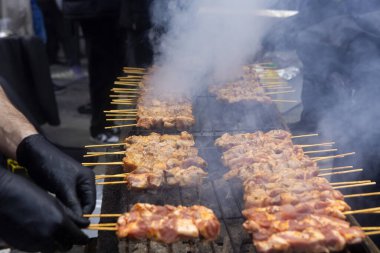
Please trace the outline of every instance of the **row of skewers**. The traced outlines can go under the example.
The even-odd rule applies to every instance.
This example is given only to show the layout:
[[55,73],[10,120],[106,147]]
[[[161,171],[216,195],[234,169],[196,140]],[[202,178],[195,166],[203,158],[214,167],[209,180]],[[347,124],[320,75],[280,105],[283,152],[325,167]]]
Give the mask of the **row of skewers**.
[[[380,208],[351,211],[350,206],[344,201],[345,197],[363,196],[361,195],[345,196],[337,189],[375,184],[374,182],[368,181],[330,183],[324,176],[335,174],[351,173],[363,171],[359,169],[325,173],[321,171],[317,163],[324,160],[339,157],[344,157],[352,153],[321,157],[309,157],[303,149],[303,145],[294,145],[292,140],[294,137],[289,132],[281,130],[275,130],[266,133],[260,132],[232,135],[226,134],[216,140],[216,145],[223,150],[223,164],[231,170],[223,176],[227,179],[235,177],[240,179],[243,185],[244,199],[245,208],[242,212],[246,220],[242,226],[252,235],[254,245],[259,252],[327,252],[343,250],[347,244],[353,244],[361,242],[366,235],[360,227],[351,226],[345,219],[347,214],[378,211]],[[329,152],[334,149],[320,150],[320,152]]]
[[[245,181],[244,185],[246,194],[245,195],[246,210],[244,212],[247,217],[251,217],[252,213],[267,212],[267,209],[257,209],[271,207],[271,205],[279,205],[279,208],[285,205],[294,204],[296,209],[300,207],[305,208],[305,204],[309,209],[313,208],[312,201],[319,197],[326,199],[335,197],[339,200],[342,196],[340,193],[333,190],[343,187],[352,187],[375,184],[371,181],[357,182],[343,182],[333,183],[332,186],[325,180],[319,177],[315,178],[311,176],[315,174],[304,174],[301,178],[299,174],[293,180],[289,174],[284,174],[270,175],[264,171],[261,175],[254,174],[254,177],[242,177]],[[148,168],[155,168],[150,173],[157,173],[161,167],[166,174],[166,170],[170,170],[173,159],[181,162],[187,160],[186,156],[176,156],[177,153],[170,150],[169,155],[165,157],[155,158],[146,158],[150,162],[146,163],[141,161],[141,157],[143,157],[150,152],[147,148],[148,153],[143,150],[138,151],[142,156],[135,156],[136,149],[132,147],[131,154],[126,151],[120,151],[130,155],[127,164],[123,162],[119,164],[122,165],[127,169],[135,168],[136,171],[133,173],[134,170],[126,174],[120,175],[101,175],[97,176],[97,179],[120,177],[125,177],[124,181],[108,182],[103,184],[109,184],[120,183],[129,185],[131,188],[131,183],[128,175],[137,173],[135,172],[142,171],[141,177],[149,178],[148,174],[145,174],[144,170]],[[126,138],[124,145],[130,147],[131,144],[145,140],[144,145],[148,147],[151,145],[147,140],[153,138],[160,141],[161,145],[165,147],[165,142],[176,143],[175,145],[181,152],[185,151],[180,146],[188,146],[193,147],[193,138],[187,133],[183,133],[180,135],[164,135],[152,134],[149,136],[134,136]],[[174,241],[163,237],[155,237],[140,231],[138,238],[133,232],[129,233],[119,231],[125,229],[129,230],[130,228],[124,228],[128,224],[135,222],[133,219],[126,223],[125,218],[120,218],[119,221],[124,226],[120,226],[115,223],[95,225],[90,228],[94,229],[111,230],[116,230],[119,236],[125,236],[138,239],[145,238],[151,238],[166,243],[173,242],[182,238],[189,238],[177,232]],[[242,141],[238,138],[243,139],[249,135],[231,136],[230,140],[226,140],[228,136],[224,136],[216,142],[219,147],[228,147],[231,149],[236,146],[237,141]],[[350,169],[350,165],[345,167],[333,168],[339,171],[331,173],[352,173],[352,170],[343,170],[346,169]],[[144,187],[163,187],[163,184],[148,184],[144,183]],[[201,180],[187,181],[192,183],[185,186],[194,186],[201,183]],[[292,195],[285,191],[287,186],[292,185],[295,192],[291,191]],[[333,218],[342,218],[343,212],[335,212],[337,217],[333,216]],[[257,187],[261,187],[259,186],[266,187],[266,191],[262,190],[261,192],[257,192]],[[321,144],[299,145],[307,147],[318,146]],[[315,190],[312,195],[307,195],[308,191],[315,188]],[[322,175],[332,175],[324,172],[326,169],[319,169],[319,171],[323,171]],[[251,224],[253,219],[249,219],[249,223],[245,223],[245,227],[250,228],[247,224]],[[290,138],[297,138],[311,136],[313,135],[302,136],[293,136]],[[346,205],[342,205],[344,210],[348,210],[350,208]],[[319,194],[318,189],[324,189],[328,189]],[[282,131],[274,131],[279,135],[284,134]],[[358,210],[357,213],[365,212],[369,210]],[[101,145],[93,145],[88,148],[98,147]],[[320,145],[331,145],[331,143],[323,143]],[[187,150],[191,153],[195,151],[192,149]],[[149,182],[149,180],[142,180],[143,182]],[[318,213],[311,216],[315,218]],[[227,154],[223,159],[228,159]],[[334,210],[331,206],[326,207]],[[116,216],[120,216],[123,214],[116,214]],[[251,141],[245,144],[252,144]],[[284,145],[284,143],[279,143],[279,145]],[[347,197],[356,197],[354,196],[344,196]],[[302,207],[301,203],[305,201]],[[134,212],[135,208],[130,211]],[[122,158],[125,162],[126,158]],[[261,227],[259,231],[263,231]],[[266,195],[262,193],[265,191]],[[202,160],[199,161],[203,164]],[[287,182],[284,178],[288,179]],[[163,173],[159,173],[161,176]],[[255,208],[253,212],[251,211]],[[321,212],[325,210],[324,208]],[[380,211],[380,209],[375,210]]]
[[[242,214],[248,219],[243,226],[252,234],[256,247],[263,252],[275,252],[308,246],[307,252],[320,252],[321,249],[334,250],[344,247],[346,243],[356,243],[364,237],[364,233],[358,227],[352,227],[343,219],[346,214],[372,212],[380,211],[376,208],[351,211],[342,198],[364,196],[354,194],[344,196],[335,189],[350,187],[356,187],[376,184],[370,180],[351,182],[342,182],[330,183],[322,177],[334,174],[354,173],[362,170],[349,166],[321,169],[315,164],[323,160],[348,156],[354,153],[309,158],[306,154],[316,154],[320,152],[335,152],[333,148],[322,150],[303,150],[312,147],[329,147],[334,143],[322,143],[311,145],[293,145],[291,139],[311,136],[292,136],[288,133],[277,131],[272,139],[263,137],[263,133],[256,133],[238,136],[226,135],[217,140],[216,145],[224,150],[222,161],[230,170],[224,177],[228,180],[234,178],[242,180],[244,188],[244,199],[246,207]],[[96,179],[113,178],[122,178],[122,181],[108,182],[97,184],[125,184],[131,189],[146,189],[177,185],[191,187],[199,185],[207,174],[204,169],[207,165],[194,146],[194,138],[189,134],[185,132],[178,135],[161,135],[154,133],[148,136],[130,136],[122,143],[109,146],[125,146],[126,150],[111,152],[88,152],[87,156],[125,155],[122,161],[101,163],[107,165],[122,165],[126,172],[118,175],[99,175]],[[102,214],[101,217],[119,217],[118,223],[98,224],[90,225],[91,229],[115,231],[120,238],[128,237],[139,239],[147,238],[166,243],[171,243],[183,239],[200,237],[211,241],[218,236],[220,225],[211,209],[200,206],[187,207],[161,206],[138,203],[127,214]],[[167,108],[179,101],[156,101],[146,83],[146,70],[126,68],[127,77],[122,77],[114,84],[130,86],[126,88],[114,88],[113,103],[138,107],[116,110],[106,111],[109,121],[133,120],[137,117],[137,124],[120,125],[125,126],[136,125],[147,129],[154,128],[181,128],[177,120],[183,111],[192,116],[190,100],[181,98],[185,105],[179,110],[174,109],[166,115]],[[246,69],[245,76],[235,83],[226,85],[226,90],[248,86],[254,95],[241,99],[261,102],[269,101],[266,97],[261,101],[258,95],[270,95],[262,93],[262,87],[256,87],[258,77],[269,82],[266,88],[288,91],[282,82],[274,81],[274,74],[268,72],[260,77],[250,68]],[[309,189],[312,194],[301,194],[300,190]],[[173,111],[178,113],[173,121]],[[379,193],[367,193],[368,197]],[[191,124],[182,124],[186,129]],[[375,235],[378,231],[366,233]],[[84,163],[89,166],[97,163]],[[371,226],[368,230],[377,230]],[[101,147],[93,145],[88,148]],[[229,103],[237,102],[231,99]],[[337,172],[325,172],[330,170]]]
[[[118,81],[114,83],[118,87],[114,87],[111,91],[112,104],[137,108],[129,108],[106,111],[107,121],[127,123],[110,126],[107,128],[115,128],[136,126],[143,129],[176,129],[180,131],[189,129],[194,125],[195,121],[192,111],[192,103],[190,98],[183,94],[177,94],[169,92],[158,92],[151,83],[149,75],[153,74],[156,69],[124,68],[124,72],[129,75],[125,77],[118,77]],[[229,104],[237,103],[270,104],[275,102],[288,103],[296,103],[296,100],[275,99],[271,97],[283,94],[287,94],[295,92],[287,83],[280,80],[274,70],[264,67],[259,75],[255,70],[260,66],[254,65],[248,65],[243,68],[243,74],[235,80],[224,84],[213,85],[209,87],[210,94],[215,95],[217,99]]]

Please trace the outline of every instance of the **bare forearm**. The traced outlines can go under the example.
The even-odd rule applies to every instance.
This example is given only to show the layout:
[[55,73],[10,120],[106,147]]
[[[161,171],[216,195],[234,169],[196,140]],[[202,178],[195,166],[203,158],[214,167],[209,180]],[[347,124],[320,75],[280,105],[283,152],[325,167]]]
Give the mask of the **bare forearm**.
[[0,87],[0,144],[0,153],[4,154],[12,158],[16,159],[16,151],[17,147],[22,140],[26,137],[33,134],[37,133],[36,129],[30,124],[23,114],[16,109],[11,103],[8,99],[4,91],[0,85]]

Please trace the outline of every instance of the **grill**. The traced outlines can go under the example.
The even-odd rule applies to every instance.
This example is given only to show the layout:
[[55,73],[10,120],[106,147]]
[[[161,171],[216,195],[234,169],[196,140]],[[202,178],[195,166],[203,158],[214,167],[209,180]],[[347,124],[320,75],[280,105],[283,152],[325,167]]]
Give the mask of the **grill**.
[[[125,185],[111,185],[105,186],[103,192],[102,213],[121,213],[127,211],[134,204],[140,202],[162,205],[166,204],[179,205],[191,205],[198,204],[206,206],[213,210],[221,222],[221,235],[215,242],[208,242],[196,240],[182,241],[169,246],[148,240],[140,241],[126,239],[119,241],[113,232],[99,231],[97,252],[102,253],[117,252],[140,253],[144,252],[171,253],[219,252],[223,253],[256,252],[249,234],[245,232],[242,226],[244,219],[241,214],[243,206],[243,195],[241,183],[237,181],[226,181],[221,177],[228,170],[221,163],[221,152],[214,147],[214,140],[226,132],[235,133],[243,132],[266,131],[274,129],[288,129],[275,105],[260,105],[244,104],[229,105],[218,102],[213,96],[205,95],[194,98],[193,112],[196,119],[196,124],[190,131],[194,136],[200,156],[208,162],[208,177],[200,186],[191,188],[179,187],[162,188],[157,190],[129,191]],[[361,252],[380,252],[368,237],[363,243],[349,247],[343,252]],[[134,128],[128,135],[145,135],[153,131],[160,133],[174,133],[177,131],[170,131],[159,129],[150,131]],[[109,167],[105,174],[115,174],[122,173],[122,167]],[[114,219],[101,218],[100,223],[114,222]],[[108,159],[113,161],[120,160],[122,156],[114,156]],[[353,217],[349,217],[350,222],[357,224]]]

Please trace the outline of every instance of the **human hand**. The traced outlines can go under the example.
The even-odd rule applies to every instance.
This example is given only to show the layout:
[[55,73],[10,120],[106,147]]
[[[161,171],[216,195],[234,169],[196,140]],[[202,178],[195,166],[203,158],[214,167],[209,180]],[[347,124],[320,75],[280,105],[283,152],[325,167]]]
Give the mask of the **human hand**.
[[67,250],[71,248],[73,244],[86,244],[88,239],[86,235],[80,230],[66,214],[63,207],[56,199],[40,188],[19,176],[12,174],[4,169],[0,169],[0,237],[13,247],[25,251],[43,251],[52,252],[56,249]]
[[95,176],[91,170],[82,166],[76,161],[62,152],[48,141],[42,135],[36,134],[27,137],[21,141],[17,148],[17,159],[20,164],[27,168],[29,175],[38,185],[55,194],[58,199],[69,209],[68,215],[81,227],[85,227],[89,224],[88,220],[82,217],[83,214],[91,213],[95,207],[96,199]]

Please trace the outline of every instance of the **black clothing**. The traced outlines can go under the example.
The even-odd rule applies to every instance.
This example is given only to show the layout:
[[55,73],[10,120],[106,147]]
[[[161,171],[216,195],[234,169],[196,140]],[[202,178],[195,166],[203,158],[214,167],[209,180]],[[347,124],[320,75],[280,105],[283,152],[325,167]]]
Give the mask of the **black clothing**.
[[39,251],[52,252],[56,249],[65,250],[69,250],[73,244],[86,244],[88,239],[86,235],[76,226],[65,213],[64,208],[58,201],[46,192],[32,183],[21,177],[13,174],[0,167],[0,237],[13,247],[25,251],[34,252]]
[[152,0],[122,0],[122,9],[120,19],[121,25],[127,29],[128,46],[127,55],[128,65],[135,67],[149,67],[153,62],[153,48],[152,48],[150,35],[152,26],[151,21],[151,9]]
[[53,125],[57,125],[60,123],[57,104],[53,88],[45,46],[39,38],[35,37],[26,38],[14,37],[0,39],[0,54],[1,58],[0,67],[0,74],[3,78],[0,82],[12,102],[28,119],[37,129],[39,125],[46,123]]
[[115,14],[118,15],[120,10],[120,0],[63,0],[63,12],[67,17],[76,19],[91,18],[108,16],[109,17],[115,17]]
[[116,107],[110,105],[111,100],[109,94],[117,75],[121,71],[124,64],[126,32],[120,25],[120,0],[63,0],[63,12],[68,17],[75,18],[79,23],[82,28],[83,34],[85,39],[88,59],[90,98],[92,109],[92,114],[90,132],[93,137],[105,131],[104,127],[110,124],[105,119],[104,110]]
[[77,23],[64,17],[62,12],[59,9],[55,1],[47,0],[38,0],[39,5],[43,14],[46,31],[47,35],[47,39],[46,46],[50,64],[58,62],[58,52],[61,43],[67,62],[69,66],[76,66],[80,65],[79,35],[79,31]]
[[112,87],[116,77],[123,67],[125,50],[125,30],[119,26],[119,18],[113,17],[102,17],[98,18],[84,19],[79,21],[86,41],[86,45],[88,56],[89,82],[90,90],[90,100],[92,108],[92,114],[90,131],[92,136],[95,136],[104,131],[104,127],[111,123],[106,122],[104,112],[107,108],[111,109],[117,107],[110,104],[111,100],[109,96]]
[[95,207],[96,197],[95,180],[95,176],[91,169],[83,167],[76,161],[62,152],[54,146],[41,135],[37,134],[26,137],[17,147],[17,160],[22,166],[26,167],[29,175],[39,186],[54,194],[64,204],[67,209],[67,213],[70,218],[81,227],[85,227],[89,225],[88,219],[82,217],[83,214],[91,213]]

